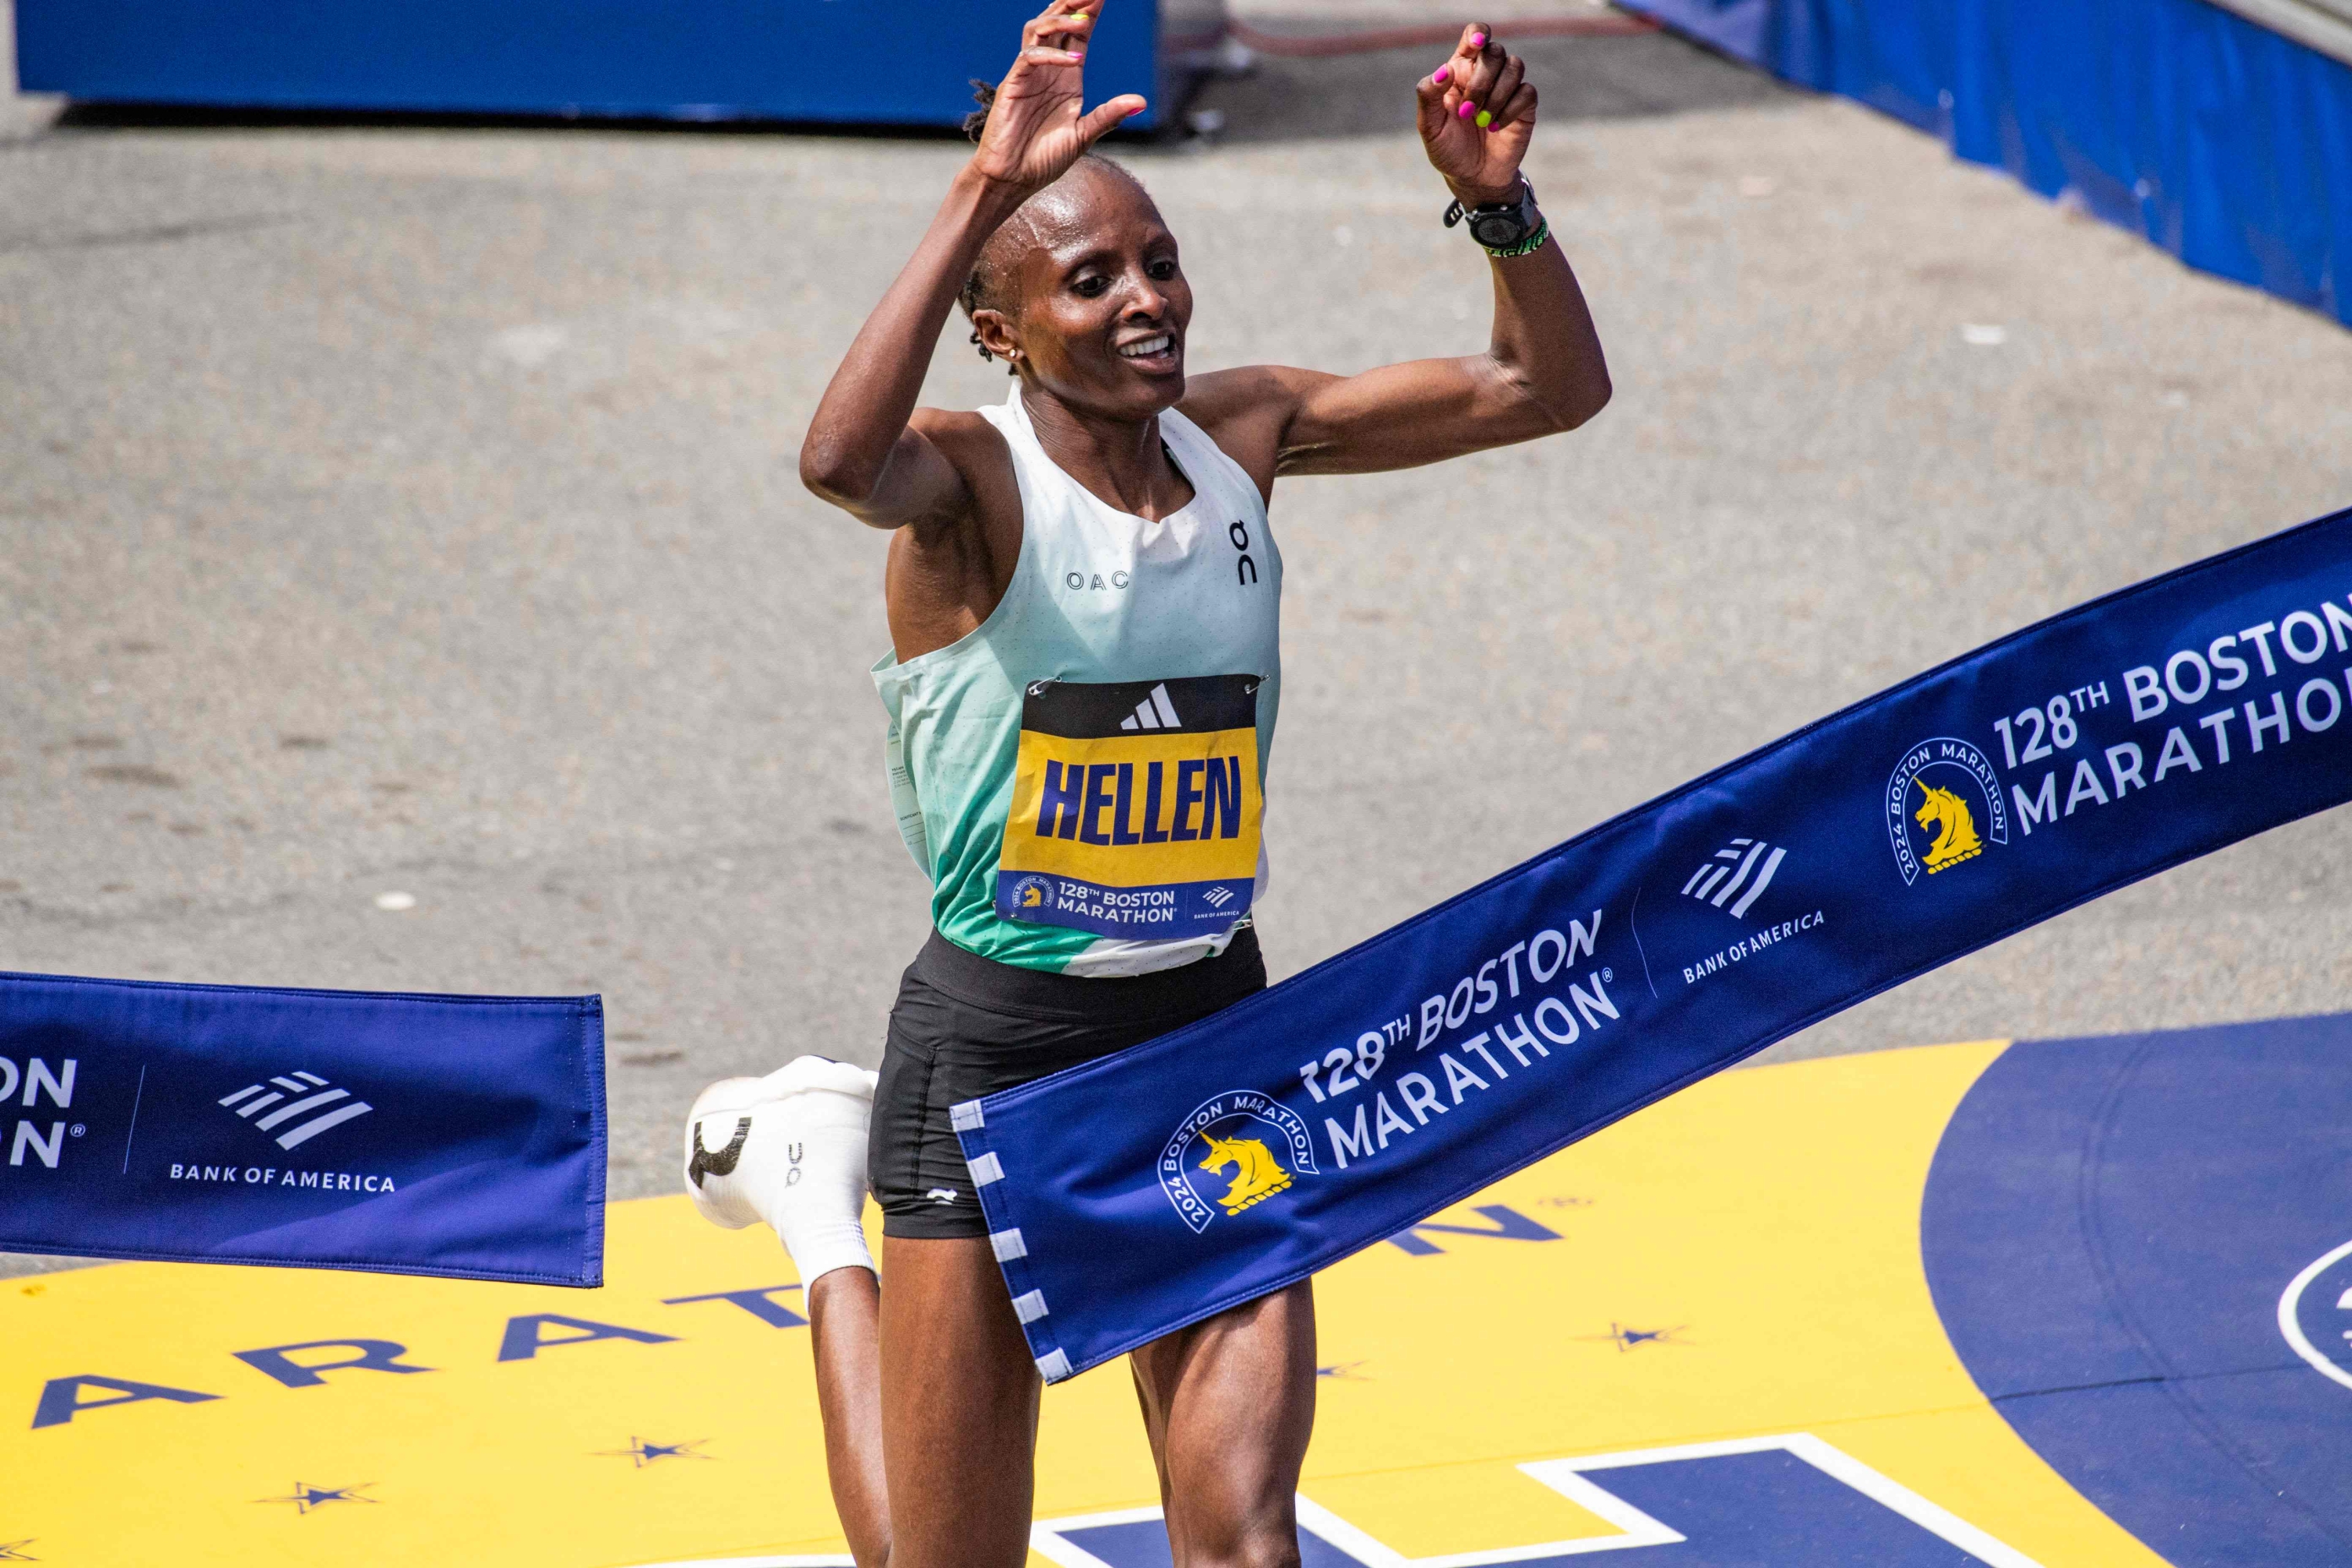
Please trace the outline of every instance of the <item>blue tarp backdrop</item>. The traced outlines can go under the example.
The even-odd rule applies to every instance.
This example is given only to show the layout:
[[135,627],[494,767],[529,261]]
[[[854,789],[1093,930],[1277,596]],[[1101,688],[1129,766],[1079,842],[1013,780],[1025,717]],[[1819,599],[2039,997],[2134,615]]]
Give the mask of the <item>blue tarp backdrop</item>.
[[601,1284],[606,1142],[601,1001],[383,994],[0,975],[0,1249],[157,1259],[308,1266],[582,1286]]
[[[2206,269],[2352,321],[2352,67],[2201,0],[1623,0],[1623,4],[1796,83],[1852,97],[1944,139],[1960,157],[2003,168],[2039,194],[2070,199]],[[968,77],[999,75],[1030,0],[887,6],[879,0],[424,0],[394,8],[261,0],[16,0],[19,73],[24,88],[97,100],[304,108],[954,124],[969,108]],[[1214,0],[1138,0],[1094,45],[1087,82],[1095,100],[1138,90],[1153,103],[1137,127],[1159,125],[1183,89],[1183,59],[1216,40],[1223,15]],[[890,69],[845,72],[811,68],[814,61],[863,58],[884,44]]]
[[1622,0],[1630,7],[1805,87],[1847,96],[1942,138],[1960,158],[2001,168],[2042,195],[2076,200],[2096,216],[2139,234],[2192,265],[2352,322],[2352,67],[2200,0]]
[[[871,123],[956,124],[971,107],[970,79],[1001,77],[1035,6],[1029,0],[887,5],[881,0],[416,0],[396,5],[305,0],[16,0],[19,73],[25,90],[62,92],[85,100],[376,110],[645,116],[708,121],[749,118]],[[1127,90],[1147,94],[1153,108],[1138,124],[1156,124],[1167,77],[1153,0],[1133,0],[1091,48],[1087,89],[1097,101]]]
[[1848,709],[1618,818],[1212,1018],[1106,1059],[957,1109],[957,1122],[1010,1289],[1042,1372],[1059,1379],[1322,1268],[1822,1017],[2100,894],[2352,797],[2352,510],[2169,574],[2046,621]]

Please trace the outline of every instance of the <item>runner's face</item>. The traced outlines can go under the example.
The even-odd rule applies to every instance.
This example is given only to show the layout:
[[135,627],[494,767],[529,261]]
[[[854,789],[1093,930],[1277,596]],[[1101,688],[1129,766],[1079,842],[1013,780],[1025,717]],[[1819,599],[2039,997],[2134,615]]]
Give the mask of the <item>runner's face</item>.
[[1147,195],[1118,176],[1088,171],[1045,196],[1030,216],[1036,241],[1014,273],[1021,300],[1014,337],[1041,387],[1072,406],[1116,417],[1144,418],[1175,405],[1183,394],[1185,338],[1192,300],[1181,268],[1176,243]]

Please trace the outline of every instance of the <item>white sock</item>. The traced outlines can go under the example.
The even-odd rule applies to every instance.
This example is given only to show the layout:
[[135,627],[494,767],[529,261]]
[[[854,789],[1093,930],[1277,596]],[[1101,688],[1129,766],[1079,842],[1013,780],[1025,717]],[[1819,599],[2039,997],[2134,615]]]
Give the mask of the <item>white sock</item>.
[[838,1267],[875,1268],[862,1226],[874,1072],[808,1055],[761,1079],[733,1079],[712,1085],[698,1098],[688,1121],[686,1185],[700,1213],[730,1228],[763,1221],[776,1230],[807,1288]]
[[774,1153],[761,1162],[761,1177],[750,1193],[762,1217],[775,1229],[807,1289],[832,1269],[850,1266],[875,1268],[861,1220],[866,1200],[870,1100],[825,1089],[809,1089],[759,1110],[755,1135],[773,1138]]

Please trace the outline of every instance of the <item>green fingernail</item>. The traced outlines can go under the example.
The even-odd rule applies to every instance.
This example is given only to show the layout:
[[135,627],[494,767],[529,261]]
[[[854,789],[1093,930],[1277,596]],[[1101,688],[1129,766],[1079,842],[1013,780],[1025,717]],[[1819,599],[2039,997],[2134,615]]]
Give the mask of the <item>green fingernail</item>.
[[1493,117],[1490,111],[1480,110],[1475,118],[1475,122],[1479,129],[1489,128],[1493,122]]

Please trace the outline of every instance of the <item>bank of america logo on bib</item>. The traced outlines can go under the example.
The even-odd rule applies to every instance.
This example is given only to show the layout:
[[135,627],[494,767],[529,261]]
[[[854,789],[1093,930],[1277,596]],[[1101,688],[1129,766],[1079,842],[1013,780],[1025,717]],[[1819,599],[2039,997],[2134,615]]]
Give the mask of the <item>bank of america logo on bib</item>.
[[262,1132],[271,1134],[278,1146],[289,1151],[318,1136],[370,1112],[374,1108],[310,1072],[299,1071],[245,1087],[217,1101]]

